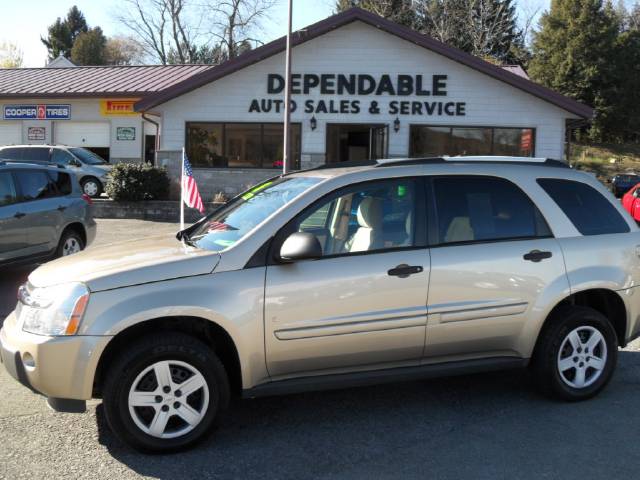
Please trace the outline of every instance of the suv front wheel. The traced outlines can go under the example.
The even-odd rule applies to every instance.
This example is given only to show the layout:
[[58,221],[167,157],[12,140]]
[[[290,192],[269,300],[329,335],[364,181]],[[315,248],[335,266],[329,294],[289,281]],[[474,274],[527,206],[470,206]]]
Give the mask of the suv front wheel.
[[545,393],[570,401],[576,401],[591,398],[604,388],[611,378],[616,366],[618,342],[616,332],[607,318],[601,313],[591,308],[582,306],[566,306],[555,312],[542,333],[533,359],[532,366],[537,383]]
[[140,451],[154,453],[176,451],[187,447],[202,439],[210,430],[219,412],[227,406],[229,398],[229,383],[224,367],[213,351],[206,345],[191,336],[173,332],[155,335],[133,345],[110,367],[103,389],[103,403],[108,424],[121,440]]

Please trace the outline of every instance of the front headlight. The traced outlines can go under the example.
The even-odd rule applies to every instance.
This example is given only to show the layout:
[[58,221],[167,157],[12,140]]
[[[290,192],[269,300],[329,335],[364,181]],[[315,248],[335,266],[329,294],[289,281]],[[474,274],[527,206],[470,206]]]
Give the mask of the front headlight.
[[18,294],[19,300],[22,304],[19,313],[19,320],[24,331],[36,334],[56,336],[63,335],[73,335],[77,332],[89,299],[89,290],[83,283],[69,283],[50,287],[29,289],[29,287],[24,285],[20,287]]

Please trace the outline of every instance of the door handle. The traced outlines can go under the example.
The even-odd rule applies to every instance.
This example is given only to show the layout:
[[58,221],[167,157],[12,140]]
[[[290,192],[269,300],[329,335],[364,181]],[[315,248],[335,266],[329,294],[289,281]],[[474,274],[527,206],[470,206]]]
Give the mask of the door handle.
[[26,216],[26,214],[21,212],[16,212],[14,215],[15,218],[21,218],[25,216]]
[[552,252],[536,250],[533,250],[523,255],[523,259],[527,261],[531,261],[536,263],[541,261],[552,257]]
[[401,264],[391,269],[387,272],[389,276],[397,276],[400,278],[405,278],[413,274],[421,273],[423,270],[423,266],[410,266],[406,264]]
[[62,211],[66,210],[67,207],[65,206],[58,206],[57,209],[58,211]]

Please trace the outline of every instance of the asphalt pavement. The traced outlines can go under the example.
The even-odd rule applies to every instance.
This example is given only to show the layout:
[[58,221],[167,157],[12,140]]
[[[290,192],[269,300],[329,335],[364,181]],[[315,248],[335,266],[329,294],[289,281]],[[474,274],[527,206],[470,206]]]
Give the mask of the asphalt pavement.
[[[574,479],[637,478],[640,453],[636,432],[640,430],[640,343],[636,342],[620,353],[617,373],[608,388],[597,398],[579,404],[551,401],[537,394],[525,372],[517,371],[251,400],[237,400],[210,437],[193,450],[173,455],[151,456],[138,454],[118,442],[106,427],[100,402],[92,401],[86,414],[62,414],[51,412],[40,398],[10,379],[3,369],[0,373],[0,479],[113,478],[207,479],[211,478],[266,479],[347,478],[386,479],[422,478],[435,479]],[[136,221],[100,220],[97,245],[125,236],[175,231],[175,225]],[[29,271],[0,273],[0,312],[13,308],[16,287]]]

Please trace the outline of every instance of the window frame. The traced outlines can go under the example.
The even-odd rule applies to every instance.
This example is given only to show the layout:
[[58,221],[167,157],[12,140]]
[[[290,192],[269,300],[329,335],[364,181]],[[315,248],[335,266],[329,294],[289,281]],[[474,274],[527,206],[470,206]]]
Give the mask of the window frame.
[[421,175],[414,176],[387,177],[363,181],[339,187],[317,199],[297,213],[272,237],[267,255],[267,266],[280,265],[284,264],[279,260],[279,252],[282,245],[289,236],[296,231],[295,226],[300,218],[313,212],[328,202],[347,194],[356,192],[376,183],[409,180],[415,182],[415,195],[414,202],[416,225],[414,236],[414,245],[384,248],[368,251],[348,252],[326,255],[310,261],[319,261],[336,258],[378,254],[396,251],[429,249],[427,234],[428,222],[427,193],[425,189],[426,185],[425,181],[426,177]]
[[[430,124],[410,123],[408,131],[408,157],[413,158],[422,158],[430,155],[415,155],[411,153],[412,139],[412,129],[421,127],[428,128],[449,128],[448,138],[449,146],[450,146],[452,139],[452,135],[453,129],[459,128],[462,129],[468,128],[483,129],[491,129],[491,149],[489,155],[494,155],[495,149],[495,129],[502,129],[525,130],[532,130],[532,138],[531,155],[527,158],[535,158],[537,145],[537,128],[528,126],[514,126],[492,125],[469,125],[463,124],[459,125],[445,124]],[[441,155],[448,155],[446,152]]]
[[[428,226],[427,230],[428,234],[429,248],[437,248],[466,245],[487,244],[555,238],[552,230],[548,222],[543,213],[528,193],[513,181],[504,177],[494,175],[463,173],[461,174],[452,174],[432,175],[426,176],[427,188],[427,212]],[[454,178],[456,179],[470,177],[499,180],[508,182],[524,195],[524,196],[538,212],[542,221],[546,224],[549,235],[540,235],[517,237],[508,237],[496,239],[490,239],[474,240],[454,242],[440,242],[439,235],[439,215],[434,183],[436,179],[443,178]],[[536,224],[536,234],[538,229]]]
[[[206,121],[189,120],[185,121],[184,140],[185,150],[189,144],[188,142],[189,132],[189,126],[192,124],[204,124],[219,125],[221,128],[221,156],[226,157],[226,150],[227,146],[226,137],[226,129],[227,125],[260,125],[260,150],[261,154],[260,161],[260,166],[246,166],[238,167],[234,166],[218,167],[201,166],[194,164],[191,159],[191,165],[193,169],[226,170],[278,170],[282,167],[264,167],[264,125],[281,125],[284,130],[284,122],[271,122],[215,121],[206,120]],[[292,122],[290,126],[299,126],[300,130],[299,153],[300,158],[298,163],[302,164],[302,147],[303,127],[302,122]],[[296,149],[292,144],[292,152]]]

